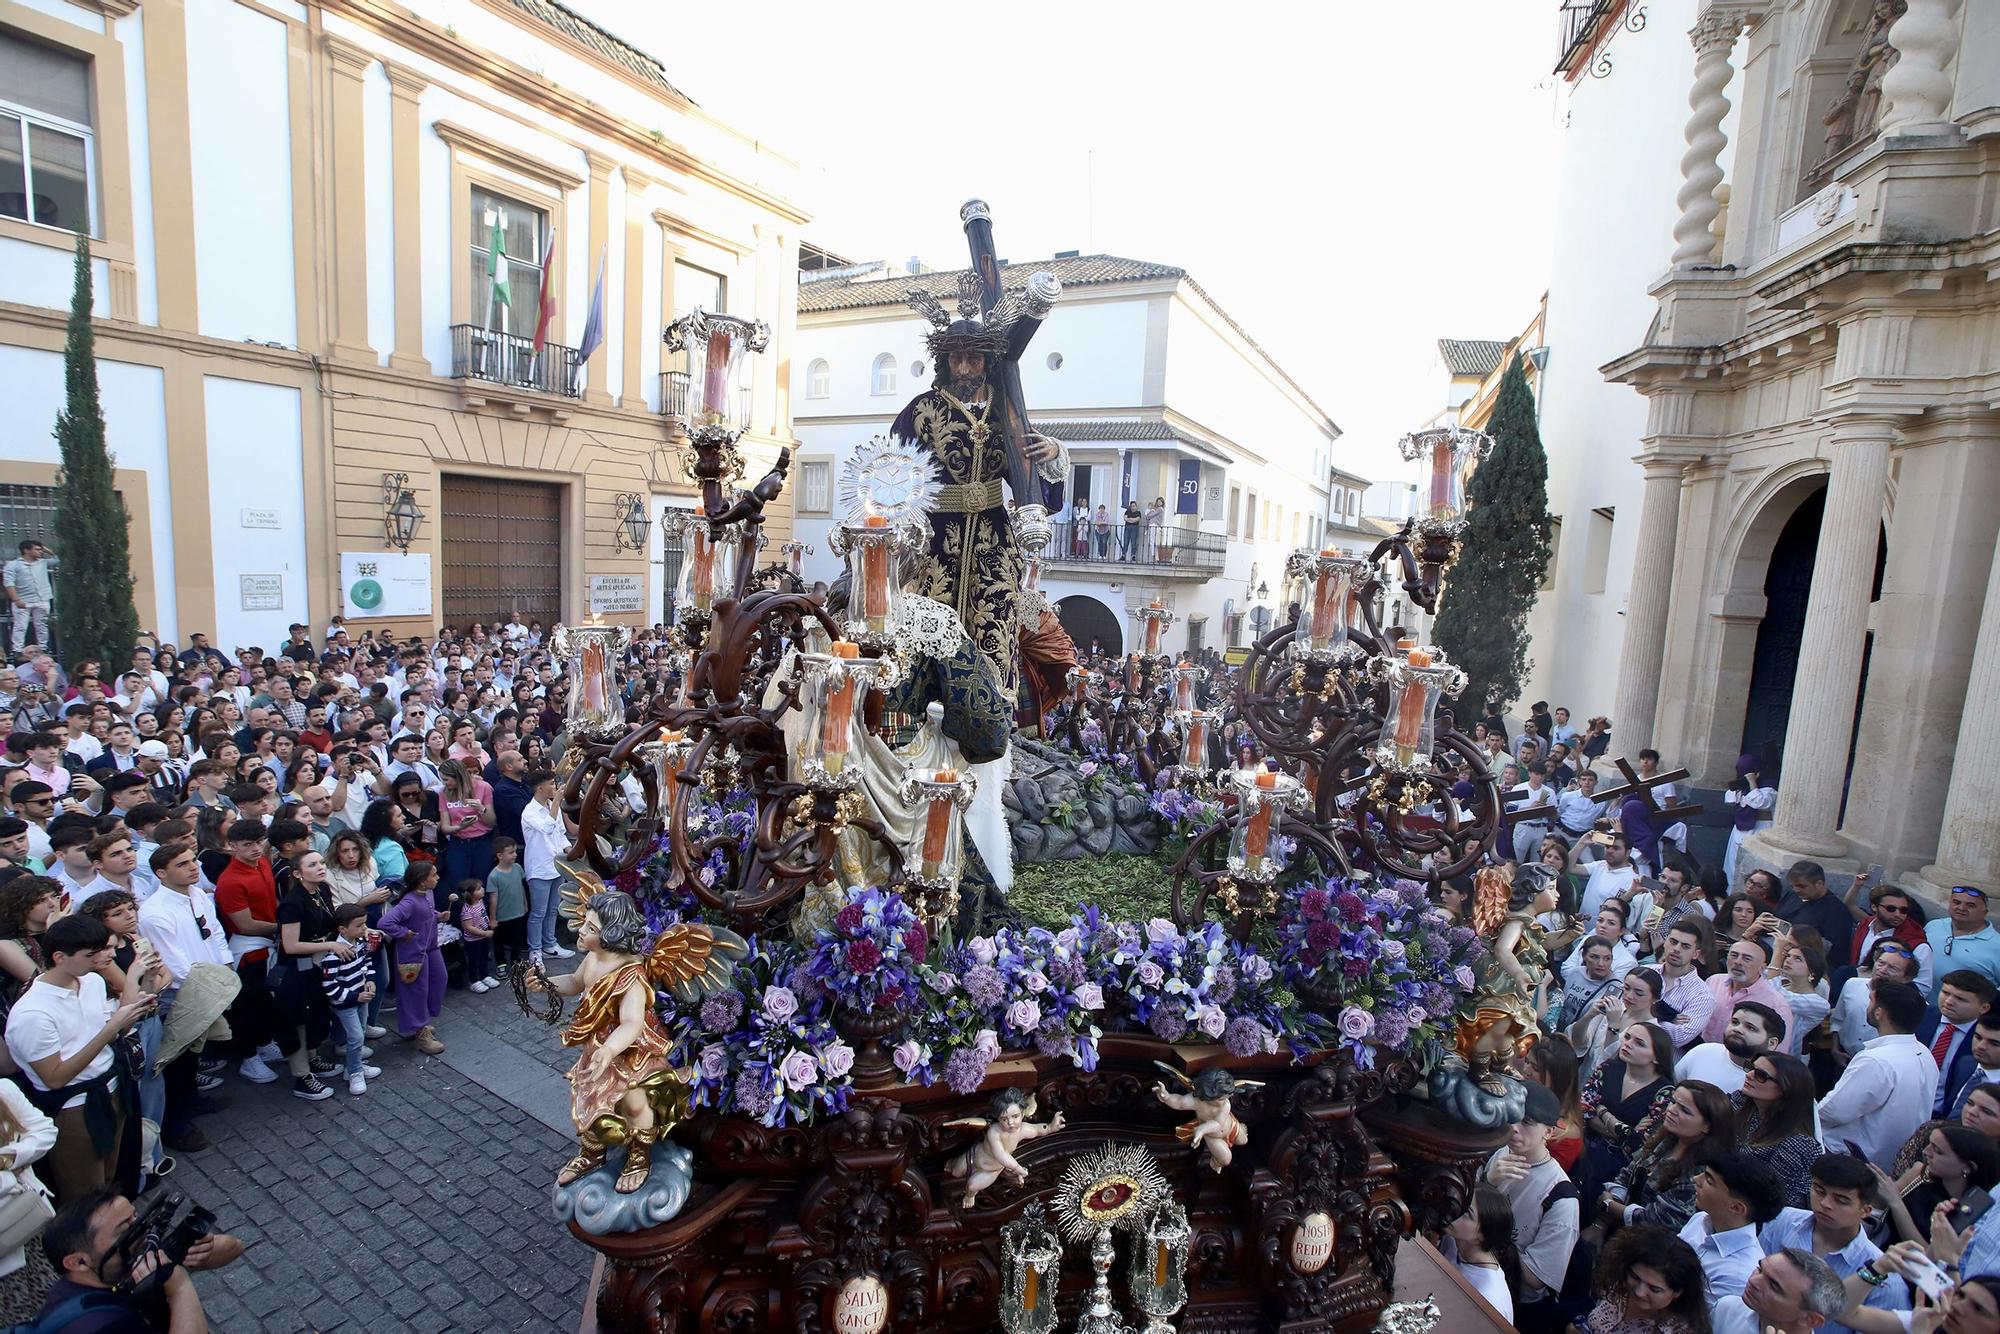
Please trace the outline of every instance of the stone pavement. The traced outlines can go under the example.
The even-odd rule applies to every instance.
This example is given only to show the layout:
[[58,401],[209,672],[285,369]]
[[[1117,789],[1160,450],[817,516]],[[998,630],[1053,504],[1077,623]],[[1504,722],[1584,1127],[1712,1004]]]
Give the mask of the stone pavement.
[[575,1331],[580,1320],[594,1254],[553,1218],[548,1197],[552,1174],[572,1150],[564,1073],[571,1062],[553,1030],[521,1015],[508,986],[482,995],[451,991],[437,1030],[448,1051],[426,1059],[393,1035],[373,1044],[383,1075],[358,1099],[337,1079],[335,1098],[311,1104],[292,1097],[289,1079],[258,1087],[229,1072],[222,1090],[234,1105],[199,1120],[213,1146],[181,1158],[168,1183],[217,1213],[222,1228],[251,1244],[238,1263],[197,1280],[213,1329],[289,1334],[299,1331]]

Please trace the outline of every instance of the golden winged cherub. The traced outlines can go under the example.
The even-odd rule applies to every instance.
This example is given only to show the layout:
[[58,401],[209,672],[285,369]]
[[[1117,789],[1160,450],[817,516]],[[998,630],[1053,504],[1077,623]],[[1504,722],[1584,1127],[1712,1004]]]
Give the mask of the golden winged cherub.
[[651,1149],[686,1114],[688,1080],[670,1064],[671,1039],[654,1009],[655,991],[665,991],[688,1003],[727,987],[735,962],[747,954],[746,942],[728,930],[697,924],[678,924],[664,929],[649,950],[645,944],[650,928],[632,896],[606,887],[587,869],[564,867],[587,891],[574,896],[570,909],[585,958],[574,972],[553,978],[535,977],[529,986],[581,998],[561,1037],[564,1044],[581,1048],[580,1058],[570,1072],[573,1120],[579,1136],[579,1152],[558,1171],[557,1183],[565,1186],[603,1165],[609,1146],[624,1144],[627,1156],[614,1188],[628,1194],[643,1186],[651,1169]]
[[1155,1065],[1184,1086],[1189,1092],[1180,1094],[1170,1092],[1165,1082],[1155,1082],[1154,1091],[1158,1101],[1177,1110],[1192,1111],[1196,1119],[1175,1129],[1178,1137],[1188,1142],[1191,1149],[1207,1152],[1210,1169],[1218,1174],[1233,1161],[1233,1149],[1249,1143],[1249,1131],[1235,1116],[1231,1100],[1237,1091],[1262,1086],[1260,1081],[1238,1081],[1225,1070],[1214,1068],[1203,1070],[1191,1080],[1184,1073],[1157,1061]]
[[949,1176],[966,1181],[962,1204],[969,1209],[975,1205],[978,1194],[992,1186],[1004,1173],[1018,1183],[1026,1182],[1027,1170],[1012,1156],[1019,1144],[1063,1129],[1064,1115],[1059,1111],[1048,1125],[1028,1124],[1037,1107],[1034,1095],[1013,1087],[997,1092],[991,1103],[992,1119],[977,1117],[959,1118],[945,1124],[974,1126],[985,1131],[981,1139],[947,1164]]

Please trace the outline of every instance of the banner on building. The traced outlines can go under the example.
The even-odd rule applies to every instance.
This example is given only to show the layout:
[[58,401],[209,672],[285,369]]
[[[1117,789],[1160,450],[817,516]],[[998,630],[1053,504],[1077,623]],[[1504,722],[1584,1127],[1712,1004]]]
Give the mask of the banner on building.
[[590,575],[588,579],[588,610],[591,615],[638,613],[643,612],[645,597],[645,577],[637,575]]
[[430,553],[382,552],[343,552],[340,557],[341,589],[344,614],[350,618],[432,617],[432,569]]
[[1194,515],[1199,512],[1200,494],[1201,464],[1200,460],[1184,459],[1179,461],[1177,493],[1174,513],[1178,515]]

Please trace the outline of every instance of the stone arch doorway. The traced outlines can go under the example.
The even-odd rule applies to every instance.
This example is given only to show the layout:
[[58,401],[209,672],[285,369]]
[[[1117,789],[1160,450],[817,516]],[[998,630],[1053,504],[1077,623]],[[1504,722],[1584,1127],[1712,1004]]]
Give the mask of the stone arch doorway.
[[1117,655],[1123,652],[1122,626],[1117,615],[1101,601],[1091,596],[1078,594],[1061,598],[1057,604],[1059,620],[1079,649],[1080,656],[1088,654],[1094,641],[1104,653]]
[[[1826,496],[1824,476],[1798,479],[1780,491],[1760,514],[1739,558],[1739,575],[1747,572],[1743,567],[1761,556],[1763,607],[1749,661],[1739,753],[1755,753],[1762,759],[1767,774],[1778,778],[1795,697],[1793,691],[1815,569]],[[1851,776],[1854,735],[1858,730],[1866,693],[1873,634],[1864,644],[1846,766]],[[1879,599],[1888,550],[1885,526],[1879,532],[1870,598]]]

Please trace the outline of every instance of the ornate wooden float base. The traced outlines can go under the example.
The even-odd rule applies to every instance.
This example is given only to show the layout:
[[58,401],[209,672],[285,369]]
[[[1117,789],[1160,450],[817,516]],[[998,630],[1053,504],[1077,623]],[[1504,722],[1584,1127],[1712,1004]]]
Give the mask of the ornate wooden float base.
[[[1394,1290],[1397,1250],[1417,1220],[1403,1192],[1417,1189],[1429,1215],[1470,1194],[1464,1164],[1477,1164],[1499,1139],[1426,1124],[1404,1137],[1397,1103],[1416,1078],[1407,1065],[1364,1071],[1341,1059],[1302,1069],[1277,1058],[1238,1060],[1217,1048],[1191,1048],[1123,1035],[1104,1038],[1097,1071],[1083,1074],[1064,1062],[1026,1058],[997,1062],[977,1095],[906,1086],[859,1094],[847,1115],[807,1128],[767,1129],[744,1117],[706,1115],[676,1133],[697,1154],[696,1192],[679,1218],[644,1232],[583,1240],[604,1255],[593,1311],[598,1330],[652,1334],[872,1333],[977,1334],[1000,1329],[1001,1228],[1034,1199],[1048,1200],[1067,1162],[1116,1142],[1149,1148],[1190,1215],[1189,1306],[1172,1322],[1185,1334],[1368,1330]],[[1001,1179],[968,1210],[945,1166],[980,1133],[947,1121],[986,1114],[991,1094],[1004,1086],[1035,1090],[1039,1122],[1064,1111],[1065,1129],[1027,1143],[1017,1155],[1030,1174],[1025,1185]],[[1251,1137],[1221,1174],[1175,1135],[1186,1116],[1156,1101],[1157,1060],[1191,1074],[1217,1064],[1265,1084],[1239,1093],[1233,1108]],[[845,1283],[868,1276],[880,1282],[888,1300],[882,1320],[835,1326],[835,1301]],[[1071,1328],[1092,1278],[1083,1247],[1071,1247],[1063,1260],[1059,1328]],[[1408,1139],[1410,1162],[1393,1161],[1380,1146]],[[1122,1257],[1112,1287],[1123,1296]]]

